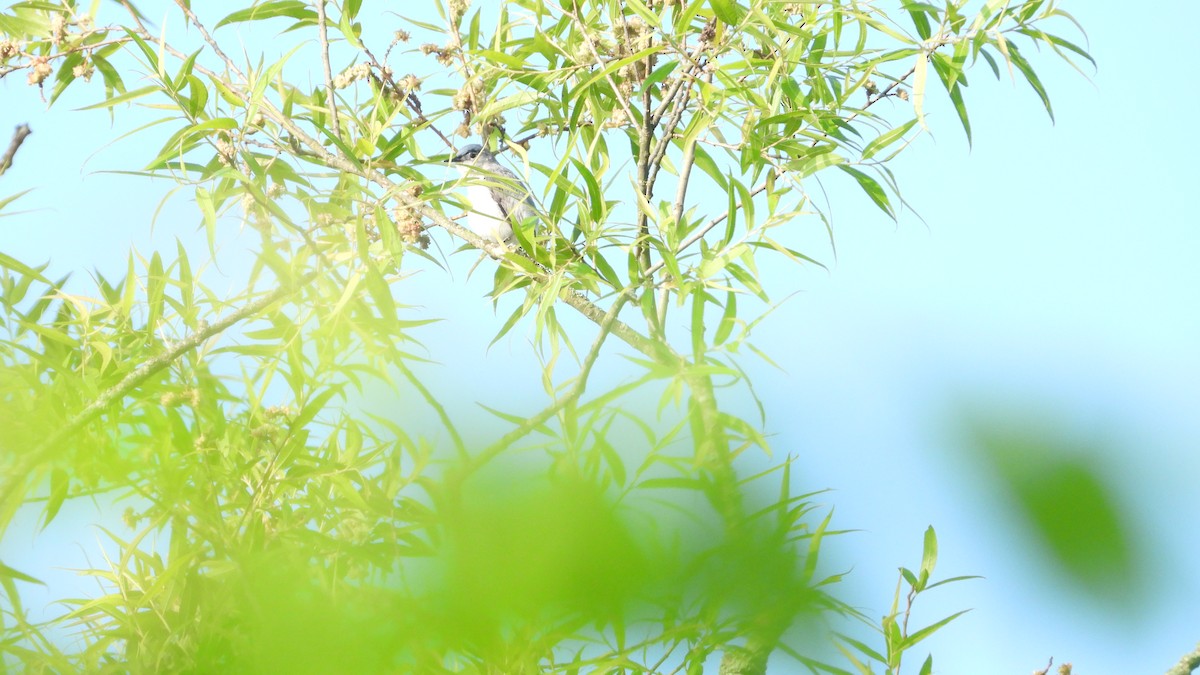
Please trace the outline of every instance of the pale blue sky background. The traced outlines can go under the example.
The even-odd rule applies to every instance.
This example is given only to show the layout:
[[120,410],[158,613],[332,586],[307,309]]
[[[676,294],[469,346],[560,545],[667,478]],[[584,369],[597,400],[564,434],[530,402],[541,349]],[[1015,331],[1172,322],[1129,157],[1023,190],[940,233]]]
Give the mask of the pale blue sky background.
[[[1200,101],[1182,64],[1189,64],[1200,7],[1188,1],[1165,2],[1143,10],[1125,3],[1077,0],[1061,4],[1085,25],[1099,69],[1091,83],[1052,56],[1027,53],[1051,93],[1058,121],[1053,127],[1027,84],[993,80],[985,65],[973,71],[967,95],[976,142],[970,151],[948,105],[934,93],[929,104],[935,137],[922,139],[894,165],[906,198],[925,222],[906,212],[895,225],[850,185],[831,179],[838,253],[834,261],[811,222],[812,248],[831,270],[769,269],[779,287],[800,291],[756,333],[756,341],[786,370],[754,369],[777,453],[799,455],[798,488],[831,487],[837,526],[862,530],[836,540],[837,557],[853,568],[850,600],[874,616],[887,611],[898,565],[918,565],[922,530],[933,523],[941,541],[941,575],[982,574],[986,579],[949,587],[919,608],[915,621],[931,621],[962,608],[974,610],[927,642],[941,673],[1029,673],[1050,658],[1073,662],[1081,675],[1161,672],[1200,639],[1200,452],[1200,219],[1195,212],[1197,140],[1189,122]],[[1094,459],[1123,500],[1152,572],[1140,608],[1117,608],[1086,596],[1053,572],[947,429],[959,402],[981,396],[1028,408],[1107,442],[1112,451]],[[0,250],[27,262],[52,261],[51,273],[76,272],[79,285],[92,267],[119,275],[129,249],[174,251],[174,236],[200,243],[191,204],[177,199],[148,236],[148,223],[167,184],[91,173],[149,157],[130,143],[100,150],[114,135],[103,112],[70,113],[82,100],[46,112],[22,78],[0,80],[0,131],[27,120],[35,130],[0,183],[0,195],[38,187],[17,205],[31,212],[0,219]],[[488,274],[471,279],[426,271],[397,295],[448,320],[420,333],[427,344],[453,350],[453,370],[486,374],[446,390],[469,404],[503,388],[515,403],[541,398],[535,368],[520,330],[488,352],[485,345],[502,322],[481,299]],[[34,552],[31,532],[12,531],[0,550],[4,562],[29,571],[95,553],[98,533],[82,526],[93,519],[84,506],[57,521]],[[253,240],[223,242],[235,259]]]

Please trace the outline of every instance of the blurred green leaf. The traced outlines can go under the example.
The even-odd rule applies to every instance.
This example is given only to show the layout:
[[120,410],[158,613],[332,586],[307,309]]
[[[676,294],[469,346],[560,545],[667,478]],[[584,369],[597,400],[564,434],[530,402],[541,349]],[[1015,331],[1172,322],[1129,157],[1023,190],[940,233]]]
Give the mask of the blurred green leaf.
[[1142,571],[1119,500],[1100,471],[1106,450],[1102,444],[1080,440],[1073,432],[1014,416],[977,420],[972,424],[971,438],[979,459],[988,469],[988,475],[1009,498],[1031,532],[1042,544],[1053,562],[1074,582],[1091,592],[1117,599],[1130,593]]

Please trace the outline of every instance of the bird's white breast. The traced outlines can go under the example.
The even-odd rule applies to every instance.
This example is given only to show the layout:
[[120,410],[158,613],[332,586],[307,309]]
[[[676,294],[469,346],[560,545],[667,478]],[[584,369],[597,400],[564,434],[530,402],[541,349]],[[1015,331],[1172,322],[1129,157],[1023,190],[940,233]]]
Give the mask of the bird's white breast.
[[489,188],[484,185],[468,185],[466,189],[466,197],[472,207],[467,216],[467,227],[477,235],[499,242],[505,242],[513,237],[512,225],[506,218],[493,197]]

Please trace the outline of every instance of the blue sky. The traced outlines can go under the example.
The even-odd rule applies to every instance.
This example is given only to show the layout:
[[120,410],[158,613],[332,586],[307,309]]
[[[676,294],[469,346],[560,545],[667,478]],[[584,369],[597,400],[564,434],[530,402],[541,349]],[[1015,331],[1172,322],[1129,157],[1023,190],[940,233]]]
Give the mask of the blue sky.
[[[940,533],[940,574],[985,576],[931,595],[914,620],[929,622],[965,607],[974,610],[927,642],[941,673],[1020,673],[1042,668],[1049,657],[1074,663],[1078,673],[1161,672],[1200,639],[1199,514],[1195,476],[1200,475],[1200,300],[1200,221],[1188,196],[1196,194],[1196,140],[1186,123],[1200,101],[1181,69],[1200,8],[1181,0],[1155,5],[1153,22],[1138,18],[1127,3],[1062,2],[1086,28],[1099,69],[1090,82],[1050,55],[1029,54],[1053,100],[1058,123],[1053,125],[1025,82],[995,81],[985,66],[975,70],[966,94],[974,128],[974,148],[968,148],[950,107],[934,93],[928,104],[933,137],[923,137],[894,164],[906,200],[917,210],[892,223],[853,187],[830,178],[837,251],[835,260],[813,225],[812,247],[830,270],[770,269],[780,289],[799,290],[756,334],[756,342],[784,367],[753,369],[776,452],[800,457],[799,488],[827,488],[839,527],[859,529],[835,542],[839,560],[853,567],[850,600],[873,616],[887,611],[898,566],[918,564],[922,530],[932,523]],[[92,173],[144,155],[131,144],[101,149],[114,135],[103,113],[73,113],[64,105],[47,112],[20,77],[0,80],[0,130],[28,120],[35,131],[0,184],[3,194],[38,187],[18,204],[30,212],[0,219],[0,250],[27,262],[53,261],[52,272],[123,271],[128,249],[173,251],[175,235],[196,242],[194,213],[185,199],[170,203],[151,235],[147,226],[167,185]],[[1043,415],[1109,449],[1093,459],[1126,508],[1149,569],[1137,606],[1117,606],[1083,593],[1055,571],[962,446],[953,426],[962,404],[978,400],[994,401]],[[490,280],[425,271],[404,300],[448,319],[422,336],[454,353],[453,367],[484,374],[451,393],[468,402],[507,390],[515,401],[536,399],[540,390],[523,333],[485,349],[501,321],[480,298]],[[84,505],[53,532],[76,553],[97,545]],[[15,531],[3,541],[3,559],[19,568],[32,534]],[[41,562],[69,554],[41,545]],[[221,243],[235,253],[253,244],[234,240]]]

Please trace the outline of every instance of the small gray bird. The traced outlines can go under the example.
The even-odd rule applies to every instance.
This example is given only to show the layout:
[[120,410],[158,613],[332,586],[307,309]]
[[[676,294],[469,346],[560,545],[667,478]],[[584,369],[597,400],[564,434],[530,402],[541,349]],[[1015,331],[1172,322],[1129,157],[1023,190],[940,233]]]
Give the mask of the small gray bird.
[[471,209],[467,217],[467,227],[481,237],[510,245],[515,241],[513,226],[537,215],[537,211],[529,190],[514,173],[497,162],[495,155],[479,144],[471,144],[464,147],[459,154],[449,160],[468,181],[466,196]]

